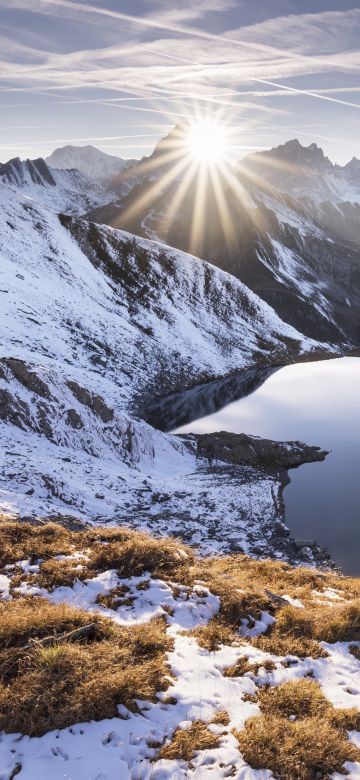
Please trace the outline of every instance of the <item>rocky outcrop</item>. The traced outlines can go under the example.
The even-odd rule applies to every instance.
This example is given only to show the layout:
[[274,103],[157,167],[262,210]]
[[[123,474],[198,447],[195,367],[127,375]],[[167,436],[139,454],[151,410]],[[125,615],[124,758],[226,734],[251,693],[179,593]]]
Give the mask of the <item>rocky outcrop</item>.
[[195,436],[197,456],[213,461],[219,461],[236,464],[256,464],[270,468],[293,468],[305,463],[324,460],[328,453],[319,447],[309,446],[300,442],[279,442],[248,435],[231,433],[223,431],[209,434],[200,434]]

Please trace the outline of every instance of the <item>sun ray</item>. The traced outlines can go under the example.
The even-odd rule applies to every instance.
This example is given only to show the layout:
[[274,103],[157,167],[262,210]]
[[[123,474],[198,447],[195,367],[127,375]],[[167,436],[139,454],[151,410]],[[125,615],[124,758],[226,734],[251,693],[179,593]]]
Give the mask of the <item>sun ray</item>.
[[235,244],[235,232],[233,223],[231,219],[228,205],[225,196],[223,183],[219,169],[215,166],[210,166],[210,175],[219,215],[223,233],[228,249],[231,250]]
[[194,206],[194,210],[191,228],[190,245],[190,251],[194,254],[199,253],[200,255],[203,243],[205,218],[206,192],[208,177],[208,167],[204,161],[199,167],[196,188]]
[[168,206],[166,213],[163,218],[162,229],[171,227],[175,219],[175,215],[180,208],[186,195],[189,191],[197,173],[198,167],[194,159],[186,172],[184,177],[171,200]]
[[121,220],[125,223],[130,222],[138,216],[141,212],[144,209],[168,186],[188,167],[188,159],[181,158],[177,163],[154,183],[145,193],[126,209],[121,213]]

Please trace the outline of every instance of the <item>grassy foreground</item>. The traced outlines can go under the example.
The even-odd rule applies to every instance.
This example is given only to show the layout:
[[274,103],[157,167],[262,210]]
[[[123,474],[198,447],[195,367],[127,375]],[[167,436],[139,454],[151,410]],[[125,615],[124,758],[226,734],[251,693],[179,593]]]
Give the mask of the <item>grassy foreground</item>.
[[[61,603],[54,603],[47,597],[61,586],[71,587],[113,570],[123,582],[97,598],[98,607],[116,611],[123,608],[131,609],[136,597],[125,581],[130,577],[147,575],[138,587],[143,590],[156,578],[170,585],[175,599],[199,583],[220,599],[218,613],[207,623],[187,632],[208,653],[214,653],[224,646],[257,648],[269,654],[269,659],[257,665],[244,654],[222,671],[224,676],[232,679],[250,675],[256,685],[256,693],[248,698],[259,706],[258,714],[249,718],[242,729],[232,729],[242,756],[251,767],[270,769],[280,780],[326,778],[349,762],[360,762],[360,750],[349,739],[349,732],[360,731],[360,710],[334,708],[311,673],[273,687],[269,681],[276,663],[291,666],[298,659],[327,659],[326,643],[348,642],[351,655],[360,661],[360,579],[236,555],[201,559],[176,539],[154,539],[148,535],[123,528],[89,528],[75,533],[52,521],[39,526],[0,517],[0,574],[9,579],[9,589],[0,603],[0,729],[37,736],[76,723],[118,716],[118,705],[123,705],[130,711],[137,712],[139,699],[156,702],[160,690],[171,704],[171,670],[168,659],[175,640],[168,632],[167,611],[146,624],[119,625],[107,615]],[[230,718],[221,708],[208,724],[196,719],[187,729],[179,728],[162,744],[155,745],[157,759],[190,761],[196,751],[215,749]],[[266,613],[275,619],[262,633],[250,631]]]

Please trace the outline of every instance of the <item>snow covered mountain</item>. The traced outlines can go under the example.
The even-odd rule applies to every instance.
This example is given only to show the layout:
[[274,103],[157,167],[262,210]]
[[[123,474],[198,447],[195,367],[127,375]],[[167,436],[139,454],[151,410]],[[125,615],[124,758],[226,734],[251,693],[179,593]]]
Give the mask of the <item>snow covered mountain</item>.
[[[140,419],[140,412],[154,397],[239,370],[256,369],[293,361],[306,352],[311,356],[320,345],[305,339],[236,279],[198,259],[166,247],[64,215],[59,216],[4,185],[0,187],[2,345],[1,362],[1,442],[6,456],[0,467],[1,507],[15,511],[44,514],[58,511],[98,519],[181,533],[211,549],[226,549],[237,539],[245,549],[281,550],[286,557],[296,554],[284,530],[281,494],[286,466],[319,456],[302,446],[274,445],[274,461],[278,466],[269,470],[257,464],[217,468],[216,474],[197,453],[196,442],[160,433]],[[222,519],[219,535],[213,531],[219,515]],[[254,443],[246,444],[254,453]]]
[[44,204],[55,211],[73,214],[82,214],[92,208],[105,204],[111,200],[111,194],[86,175],[77,170],[57,170],[49,167],[43,158],[23,161],[15,157],[4,164],[0,163],[0,183],[12,186],[25,195]]
[[137,161],[120,158],[114,155],[110,155],[102,151],[91,145],[81,146],[66,145],[66,146],[57,148],[53,152],[45,161],[49,166],[58,169],[70,169],[75,168],[98,182],[102,183],[109,178],[114,176],[127,168]]
[[[324,180],[328,180],[328,195],[338,174],[330,162],[315,145],[304,150],[298,142],[290,142],[275,153],[299,161],[305,159],[297,180],[292,169],[290,174],[284,164],[264,163],[250,170],[251,158],[228,177],[218,174],[223,207],[219,208],[219,193],[209,176],[199,213],[197,179],[190,185],[181,201],[178,196],[186,171],[173,178],[168,174],[173,162],[171,154],[175,130],[156,147],[151,158],[130,170],[135,186],[117,200],[90,212],[89,219],[129,230],[135,234],[163,241],[184,251],[191,251],[234,275],[275,308],[279,316],[310,337],[341,342],[345,340],[360,344],[360,243],[358,227],[360,205],[337,201],[321,203],[314,191],[314,201],[310,197],[312,182],[324,190]],[[295,181],[294,187],[309,194],[307,198],[296,198],[286,192],[285,183]],[[354,161],[346,176],[356,181]],[[113,180],[113,189],[121,193],[121,173],[117,183]],[[272,152],[254,158],[268,161]],[[317,171],[319,166],[324,173],[323,180]],[[274,188],[282,183],[284,192]],[[336,191],[340,199],[340,183]],[[169,218],[172,204],[176,204]],[[197,222],[194,231],[194,214]]]
[[245,171],[260,179],[264,179],[275,188],[296,198],[303,198],[310,199],[318,204],[328,200],[334,203],[348,202],[360,204],[360,160],[354,157],[349,163],[344,166],[332,163],[324,154],[323,150],[314,143],[306,147],[295,139],[275,148],[250,155],[239,163],[239,172]]

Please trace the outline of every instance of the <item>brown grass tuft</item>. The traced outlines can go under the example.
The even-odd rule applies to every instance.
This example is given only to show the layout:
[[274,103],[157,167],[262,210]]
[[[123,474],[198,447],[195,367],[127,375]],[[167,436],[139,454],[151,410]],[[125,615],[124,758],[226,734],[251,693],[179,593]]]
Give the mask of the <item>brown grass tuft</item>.
[[62,605],[53,605],[41,599],[19,599],[14,602],[5,602],[0,605],[0,637],[2,649],[0,653],[0,681],[4,686],[0,691],[0,728],[7,731],[38,735],[55,728],[61,728],[77,722],[116,716],[119,703],[136,710],[136,699],[155,700],[157,692],[168,688],[168,670],[165,652],[172,648],[172,642],[166,634],[164,620],[155,620],[145,626],[120,627],[110,621],[91,615],[96,627],[90,640],[42,646],[38,641],[29,646],[29,640],[40,640],[44,637],[59,637],[72,629],[89,623],[89,613]]
[[191,726],[185,729],[177,728],[172,737],[170,743],[162,747],[158,756],[159,759],[177,760],[183,760],[189,762],[192,758],[195,752],[203,750],[210,750],[219,746],[219,736],[212,734],[209,730],[207,724],[201,721],[194,721]]
[[221,725],[227,726],[230,722],[230,718],[228,712],[225,710],[220,710],[215,713],[215,714],[212,719],[211,723]]
[[245,675],[246,673],[250,673],[256,676],[262,668],[267,672],[275,671],[276,667],[275,663],[271,659],[267,659],[261,662],[256,663],[252,663],[247,656],[242,656],[231,666],[224,669],[223,674],[227,677],[239,677]]
[[259,688],[257,695],[257,702],[261,708],[261,714],[248,720],[242,732],[235,732],[242,753],[245,759],[254,769],[270,769],[279,780],[294,778],[301,780],[312,780],[316,777],[327,778],[334,772],[342,772],[344,763],[348,761],[360,761],[360,751],[347,738],[347,730],[360,728],[360,713],[356,710],[335,710],[322,693],[318,683],[308,678],[285,683],[275,688]]
[[277,631],[282,633],[300,637],[304,636],[309,638],[332,643],[339,641],[352,641],[360,639],[360,598],[350,603],[340,604],[336,603],[332,606],[318,606],[310,608],[300,609],[291,606],[283,608],[277,615]]
[[261,715],[248,721],[243,732],[235,732],[240,750],[246,762],[255,769],[268,769],[280,780],[313,780],[318,777],[327,780],[336,772],[344,773],[344,763],[350,761],[360,761],[360,751],[340,732],[327,721],[316,717],[293,722],[270,715]]
[[96,603],[104,607],[109,609],[116,610],[120,606],[131,606],[134,602],[135,598],[127,595],[130,591],[129,587],[125,585],[121,585],[114,588],[105,594],[99,594],[96,599]]
[[258,701],[264,714],[287,718],[294,716],[298,719],[309,717],[323,716],[327,714],[331,706],[322,693],[318,683],[307,678],[298,680],[290,681],[276,687],[261,688],[258,693]]
[[92,555],[89,568],[98,571],[109,569],[116,569],[120,577],[138,576],[148,572],[156,576],[177,576],[177,572],[181,573],[181,569],[185,560],[188,567],[189,553],[179,542],[169,539],[155,539],[146,534],[137,533],[131,538],[123,542],[116,542],[106,545],[98,545]]
[[190,636],[194,636],[198,642],[199,646],[211,652],[219,650],[222,645],[240,645],[242,641],[239,635],[232,630],[232,629],[217,618],[212,618],[207,625],[197,627],[187,632],[186,633]]

